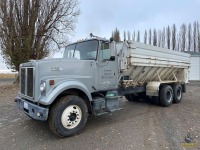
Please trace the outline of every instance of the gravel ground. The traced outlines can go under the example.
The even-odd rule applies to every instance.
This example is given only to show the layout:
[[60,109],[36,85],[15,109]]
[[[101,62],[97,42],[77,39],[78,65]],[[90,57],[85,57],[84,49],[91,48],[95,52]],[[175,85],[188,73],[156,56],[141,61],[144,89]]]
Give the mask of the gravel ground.
[[[146,102],[129,102],[124,99],[120,100],[121,105],[124,109],[120,111],[105,115],[93,118],[89,118],[86,126],[80,134],[66,139],[62,139],[54,135],[49,128],[47,122],[34,121],[28,117],[15,107],[14,99],[18,92],[18,88],[10,82],[5,82],[0,84],[0,130],[0,149],[6,150],[11,149],[17,150],[20,149],[69,149],[78,150],[82,149],[93,150],[102,150],[106,149],[121,150],[161,150],[170,149],[174,150],[191,149],[200,149],[200,93],[199,95],[200,87],[200,83],[191,84],[187,86],[187,92],[184,96],[183,101],[179,104],[174,104],[170,107],[166,108],[156,106]],[[185,138],[189,132],[190,134],[190,139],[192,139],[192,143],[186,143]]]

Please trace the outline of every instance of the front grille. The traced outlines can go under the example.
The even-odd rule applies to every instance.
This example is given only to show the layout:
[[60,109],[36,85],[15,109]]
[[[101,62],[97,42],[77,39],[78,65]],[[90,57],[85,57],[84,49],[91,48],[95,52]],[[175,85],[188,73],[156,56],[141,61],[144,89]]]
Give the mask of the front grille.
[[21,94],[25,95],[25,81],[26,75],[25,77],[26,71],[25,67],[24,69],[23,67],[21,70],[21,78],[20,76],[21,82]]
[[20,90],[21,94],[29,98],[33,98],[34,90],[34,68],[28,67],[24,68],[21,68],[20,75]]

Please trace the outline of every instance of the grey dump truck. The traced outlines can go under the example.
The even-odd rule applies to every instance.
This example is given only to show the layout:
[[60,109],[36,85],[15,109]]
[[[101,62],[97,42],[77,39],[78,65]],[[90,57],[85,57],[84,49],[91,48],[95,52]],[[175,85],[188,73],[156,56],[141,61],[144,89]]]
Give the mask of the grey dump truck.
[[96,116],[122,109],[119,107],[119,98],[123,96],[129,101],[136,101],[141,97],[148,99],[152,102],[163,107],[167,107],[174,103],[179,103],[182,99],[183,94],[186,90],[185,84],[188,83],[188,72],[190,55],[185,53],[144,44],[133,41],[125,41],[116,43],[112,40],[108,40],[96,37],[90,39],[77,42],[66,46],[63,57],[58,59],[50,59],[36,60],[21,64],[19,73],[20,79],[19,88],[19,92],[15,100],[17,107],[30,117],[36,120],[47,121],[52,131],[59,136],[64,137],[70,136],[79,133],[86,124],[88,115]]

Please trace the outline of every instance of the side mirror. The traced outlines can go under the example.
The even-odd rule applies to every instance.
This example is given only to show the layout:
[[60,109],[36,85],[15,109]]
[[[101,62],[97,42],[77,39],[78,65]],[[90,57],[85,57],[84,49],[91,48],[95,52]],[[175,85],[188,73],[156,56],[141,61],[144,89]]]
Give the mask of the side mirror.
[[111,56],[110,59],[111,61],[115,61],[115,56]]
[[114,41],[113,37],[110,38],[110,43]]

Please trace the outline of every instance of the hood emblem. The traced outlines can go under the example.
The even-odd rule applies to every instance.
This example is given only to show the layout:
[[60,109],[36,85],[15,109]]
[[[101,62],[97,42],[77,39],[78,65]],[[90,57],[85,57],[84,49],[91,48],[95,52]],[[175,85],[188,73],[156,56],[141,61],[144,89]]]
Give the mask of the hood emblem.
[[51,71],[62,71],[63,69],[64,68],[58,67],[51,67]]

